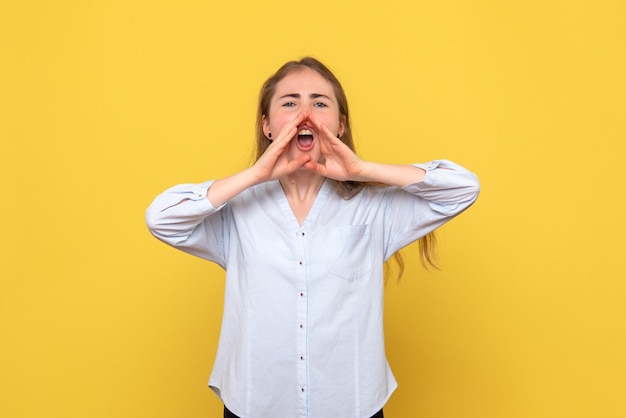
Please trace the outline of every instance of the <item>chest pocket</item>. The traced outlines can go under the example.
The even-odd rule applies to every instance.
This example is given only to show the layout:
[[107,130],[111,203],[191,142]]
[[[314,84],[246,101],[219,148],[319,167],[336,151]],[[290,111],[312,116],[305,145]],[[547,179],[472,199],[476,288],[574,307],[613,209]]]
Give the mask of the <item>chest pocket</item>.
[[330,234],[328,243],[329,255],[329,272],[333,275],[348,281],[355,281],[371,271],[372,267],[372,247],[370,226],[366,224],[364,225],[351,225],[333,228]]

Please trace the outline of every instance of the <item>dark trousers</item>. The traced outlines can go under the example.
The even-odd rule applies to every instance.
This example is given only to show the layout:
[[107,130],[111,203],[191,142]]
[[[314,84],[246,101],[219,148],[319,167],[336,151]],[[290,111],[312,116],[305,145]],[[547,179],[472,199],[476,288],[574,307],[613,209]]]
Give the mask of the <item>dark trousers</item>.
[[[239,418],[239,417],[235,415],[225,407],[224,408],[224,418]],[[383,412],[382,408],[380,411],[370,418],[384,418]]]

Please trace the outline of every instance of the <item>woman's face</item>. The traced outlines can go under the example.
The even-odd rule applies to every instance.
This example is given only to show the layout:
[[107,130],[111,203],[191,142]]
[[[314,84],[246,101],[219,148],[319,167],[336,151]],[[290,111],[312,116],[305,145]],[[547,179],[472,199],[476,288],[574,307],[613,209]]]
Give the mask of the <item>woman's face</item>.
[[[288,75],[277,83],[275,93],[270,102],[269,115],[263,115],[263,127],[266,137],[270,132],[275,140],[283,127],[302,113],[318,120],[336,135],[343,135],[344,125],[339,114],[339,106],[332,85],[317,72],[309,68],[305,68]],[[319,139],[320,133],[314,128],[314,124],[306,118],[298,128],[298,133],[292,140],[287,153],[287,158],[292,159],[303,153],[309,153],[314,161],[320,161],[321,157]]]

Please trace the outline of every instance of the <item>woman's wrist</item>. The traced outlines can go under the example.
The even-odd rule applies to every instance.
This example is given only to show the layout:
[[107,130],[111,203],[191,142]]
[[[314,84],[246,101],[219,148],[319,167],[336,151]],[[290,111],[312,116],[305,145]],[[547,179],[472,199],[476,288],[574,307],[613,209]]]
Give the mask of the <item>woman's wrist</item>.
[[368,161],[362,160],[360,169],[358,174],[353,181],[367,182],[376,181],[375,176],[376,178],[376,163]]

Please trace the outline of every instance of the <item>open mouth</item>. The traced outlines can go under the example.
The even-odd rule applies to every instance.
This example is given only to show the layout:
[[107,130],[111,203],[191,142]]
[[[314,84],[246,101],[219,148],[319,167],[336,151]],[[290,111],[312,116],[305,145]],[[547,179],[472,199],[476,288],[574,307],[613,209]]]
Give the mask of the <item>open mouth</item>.
[[308,129],[300,129],[297,136],[296,141],[298,148],[302,151],[310,151],[313,147],[314,140],[312,131]]

